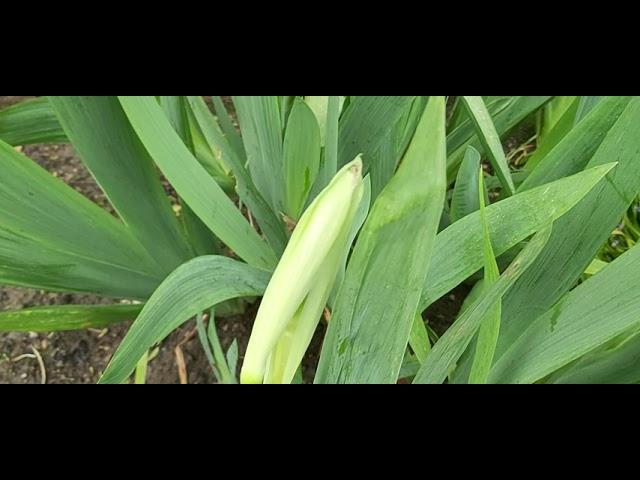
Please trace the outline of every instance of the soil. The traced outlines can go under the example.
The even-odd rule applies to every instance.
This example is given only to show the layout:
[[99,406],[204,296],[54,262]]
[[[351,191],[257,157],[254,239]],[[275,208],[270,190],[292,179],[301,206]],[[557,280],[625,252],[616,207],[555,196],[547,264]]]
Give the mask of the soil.
[[[109,329],[40,334],[36,333],[0,333],[0,383],[33,384],[94,384],[125,335],[129,325],[123,324]],[[215,379],[195,332],[194,322],[189,322],[162,343],[157,354],[149,364],[147,384],[181,384],[176,349],[180,349],[184,357],[188,383],[193,384],[215,383]],[[37,145],[24,148],[24,153],[50,172],[91,200],[108,210],[112,211],[106,198],[70,145]],[[17,310],[37,306],[79,304],[110,304],[113,300],[89,295],[59,294],[0,285],[0,311]],[[255,305],[248,309],[245,315],[216,320],[222,345],[225,350],[237,339],[241,358],[247,344],[256,310]],[[459,310],[468,290],[463,286],[425,312],[431,325],[438,334],[444,333]],[[310,383],[314,377],[325,326],[321,324],[303,363],[303,378]],[[34,97],[0,96],[0,108]]]

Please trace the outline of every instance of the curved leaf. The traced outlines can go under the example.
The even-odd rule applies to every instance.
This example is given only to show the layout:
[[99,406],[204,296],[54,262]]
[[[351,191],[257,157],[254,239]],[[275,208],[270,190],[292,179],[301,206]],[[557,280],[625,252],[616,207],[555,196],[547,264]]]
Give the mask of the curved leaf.
[[174,330],[199,313],[226,300],[242,297],[253,297],[263,295],[271,274],[225,257],[215,256],[205,256],[193,260],[180,267],[165,280],[151,297],[129,331],[101,378],[100,383],[122,383],[127,379],[147,350],[164,339]]

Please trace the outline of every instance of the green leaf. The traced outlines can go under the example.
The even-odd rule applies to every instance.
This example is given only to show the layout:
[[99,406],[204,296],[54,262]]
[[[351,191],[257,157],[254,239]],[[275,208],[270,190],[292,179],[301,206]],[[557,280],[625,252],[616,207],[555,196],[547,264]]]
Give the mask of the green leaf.
[[181,96],[162,96],[160,102],[166,115],[173,127],[190,151],[201,164],[223,189],[227,193],[231,192],[236,183],[230,175],[230,171],[219,151],[211,148],[204,138],[202,132],[194,118],[194,116],[188,101],[189,97]]
[[576,124],[581,122],[606,96],[581,96],[575,120]]
[[637,273],[640,269],[640,246],[636,246],[620,257],[597,275],[588,280],[566,296],[546,313],[527,326],[495,364],[491,374],[491,381],[503,383],[532,383],[540,380],[564,366],[634,328],[640,327],[640,277]]
[[[543,106],[554,97],[548,96],[516,96],[512,97],[497,97],[498,102],[506,101],[506,105],[499,103],[495,111],[490,110],[493,122],[498,133],[503,139],[517,126],[524,120]],[[470,123],[461,125],[449,134],[447,144],[449,154],[447,172],[448,179],[451,183],[456,178],[457,172],[462,161],[468,145],[472,145],[482,153],[484,152],[481,142],[473,133]],[[492,99],[488,96],[486,104],[491,105]]]
[[609,96],[601,102],[591,115],[573,129],[550,151],[540,158],[538,165],[534,168],[520,187],[518,191],[524,191],[579,172],[585,168],[629,104],[633,97],[627,96]]
[[548,103],[545,107],[544,112],[544,123],[537,137],[537,148],[533,155],[528,159],[525,168],[528,171],[532,171],[537,167],[540,162],[572,130],[576,124],[575,120],[579,102],[578,97],[556,97],[553,101]]
[[398,165],[415,133],[417,127],[421,119],[429,97],[420,96],[415,98],[412,103],[397,121],[389,133],[381,140],[377,151],[370,156],[369,162],[372,166],[370,173],[372,188],[372,198],[375,199],[385,187],[393,176],[396,170]]
[[163,277],[163,272],[126,227],[119,221],[4,142],[0,141],[0,253],[0,283],[58,291],[89,292],[112,297],[144,299],[154,290]]
[[340,107],[340,96],[330,96],[328,99],[324,155],[322,159],[320,169],[317,180],[312,192],[311,200],[315,198],[329,183],[338,171],[338,141],[339,129]]
[[503,305],[503,320],[501,337],[496,355],[496,360],[525,330],[528,325],[554,305],[568,291],[573,287],[592,261],[640,191],[640,163],[637,158],[640,147],[640,98],[634,97],[593,156],[587,167],[601,166],[610,161],[618,162],[618,166],[568,214],[558,221],[551,239],[536,263],[513,288],[505,298]]
[[291,219],[296,221],[300,218],[319,170],[321,153],[320,130],[314,113],[302,99],[296,97],[290,114],[284,139],[284,165],[286,192],[285,212]]
[[215,235],[247,262],[256,267],[270,269],[274,267],[277,261],[276,255],[249,224],[239,211],[218,185],[192,155],[174,130],[153,97],[121,96],[119,99],[134,129],[154,160],[182,198]]
[[[189,151],[213,177],[224,190],[224,185],[221,179],[225,177],[226,173],[220,162],[209,163],[206,157],[199,157],[196,148],[196,144],[200,139],[198,129],[194,122],[185,96],[160,96],[160,103],[171,125]],[[181,218],[184,229],[196,256],[218,253],[220,249],[216,239],[206,225],[202,222],[194,211],[180,197],[181,207]]]
[[258,189],[275,212],[283,212],[286,188],[284,180],[283,159],[283,137],[284,127],[278,96],[234,96],[233,100],[236,107],[248,160],[250,173]]
[[329,306],[334,307],[337,295],[342,284],[346,273],[346,268],[351,249],[356,238],[368,216],[371,204],[371,187],[370,176],[367,175],[363,180],[363,190],[362,199],[356,211],[351,229],[348,235],[346,243],[347,246],[343,254],[333,290],[328,301]]
[[[491,368],[500,329],[501,315],[501,303],[499,299],[488,311],[481,323],[473,363],[471,369],[469,384],[485,384]],[[500,279],[500,273],[493,249],[486,217],[485,192],[482,169],[480,168],[478,193],[483,234],[484,274],[483,289],[489,289]]]
[[[601,166],[538,188],[515,195],[488,207],[486,213],[493,246],[496,256],[500,256],[530,236],[559,218],[570,210],[592,190],[614,166],[610,164]],[[423,290],[420,306],[420,312],[450,291],[483,267],[482,230],[479,211],[460,220],[439,234],[436,240],[435,252]]]
[[499,179],[500,179],[506,193],[510,196],[515,193],[515,187],[500,139],[499,134],[481,97],[477,96],[463,96],[462,100],[465,105],[476,128],[479,139]]
[[365,164],[365,171],[374,170],[379,166],[371,163],[374,156],[386,138],[391,132],[398,121],[411,105],[416,96],[357,96],[343,114],[340,123],[338,160],[339,158],[339,167],[345,165],[358,155],[362,153]]
[[638,357],[640,353],[640,332],[636,326],[630,332],[626,332],[580,358],[566,367],[559,370],[550,376],[544,379],[544,383],[553,384],[636,384],[640,383],[640,372],[638,368]]
[[101,378],[100,383],[123,383],[134,370],[138,361],[147,350],[164,339],[174,330],[199,313],[217,304],[234,298],[259,296],[263,294],[269,279],[268,273],[225,257],[209,256],[195,259],[180,267],[166,279],[149,300],[115,354]]
[[357,242],[342,285],[327,333],[316,378],[316,383],[395,383],[399,374],[420,297],[420,286],[427,272],[443,207],[446,187],[445,102],[443,97],[431,97],[411,144],[398,171],[376,201]]
[[469,145],[460,169],[458,173],[451,202],[450,218],[452,224],[468,215],[475,212],[480,209],[478,186],[481,163],[481,157],[478,151]]
[[217,127],[214,119],[204,101],[201,97],[189,96],[189,100],[192,111],[205,139],[212,149],[219,149],[232,170],[237,182],[237,191],[243,203],[246,204],[267,238],[276,253],[280,256],[285,249],[288,239],[282,222],[277,216],[257,189],[242,161],[230,144]]
[[226,354],[226,359],[229,370],[234,377],[235,377],[237,369],[238,363],[238,355],[239,357],[238,348],[238,344],[237,339],[234,339]]
[[220,96],[212,96],[212,100],[214,107],[221,129],[230,145],[241,160],[243,165],[246,160],[246,152],[243,145],[242,138],[235,125],[231,115],[225,106]]
[[477,301],[464,312],[434,346],[430,354],[422,365],[414,380],[414,384],[442,384],[476,334],[482,322],[491,312],[504,295],[530,266],[541,252],[549,238],[552,227],[548,227],[537,234],[511,265],[496,282],[484,291]]
[[116,97],[110,96],[53,96],[49,100],[72,143],[123,221],[158,264],[160,272],[166,275],[193,256],[189,245],[174,214],[153,161],[133,130]]
[[25,309],[18,311],[0,312],[0,332],[46,332],[79,330],[91,328],[104,328],[117,323],[133,321],[142,309],[143,305],[110,305],[106,306],[98,305],[84,306],[75,305],[71,306],[56,306]]
[[431,349],[431,344],[428,332],[424,322],[424,320],[420,314],[416,314],[414,320],[410,334],[409,343],[410,347],[419,363],[422,364],[430,353]]
[[541,145],[545,143],[548,135],[559,127],[562,128],[561,123],[563,118],[570,117],[572,121],[569,123],[568,130],[570,130],[574,122],[576,112],[579,101],[577,96],[556,96],[554,99],[546,104],[542,112],[543,120],[538,136],[538,140]]
[[0,140],[14,146],[43,143],[62,143],[68,141],[66,136],[56,116],[47,99],[45,97],[26,101],[0,111]]
[[[319,128],[320,136],[320,141],[321,147],[324,147],[326,138],[327,125],[330,96],[305,96],[304,100],[307,106],[311,109],[315,116]],[[338,101],[338,109],[339,107],[339,97],[336,97]]]
[[[461,97],[457,96],[448,127],[447,145],[450,152],[458,151],[461,147],[466,145],[475,135],[476,127],[469,118],[468,110],[464,106]],[[497,117],[507,109],[521,97],[507,96],[485,96],[483,99],[493,119]],[[501,136],[505,133],[501,131]]]

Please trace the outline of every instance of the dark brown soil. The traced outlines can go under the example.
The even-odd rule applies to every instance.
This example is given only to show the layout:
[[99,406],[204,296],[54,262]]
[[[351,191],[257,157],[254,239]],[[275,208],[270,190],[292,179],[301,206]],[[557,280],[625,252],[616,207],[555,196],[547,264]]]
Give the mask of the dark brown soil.
[[[92,384],[96,382],[114,352],[126,334],[129,325],[121,325],[108,329],[44,334],[0,333],[0,383],[42,383],[44,379],[42,373],[43,367],[48,384]],[[175,384],[180,382],[178,363],[176,359],[176,347],[180,348],[184,356],[189,384],[214,383],[215,379],[196,335],[194,322],[189,322],[163,342],[156,357],[149,363],[148,383]],[[53,174],[78,191],[106,209],[112,211],[106,198],[70,145],[39,145],[25,148],[24,153]],[[114,301],[89,295],[57,294],[19,288],[0,286],[0,311],[17,310],[34,306],[80,304],[108,304]],[[256,306],[252,306],[244,316],[216,320],[223,348],[227,349],[236,338],[242,358],[250,334]],[[442,334],[450,324],[468,291],[463,287],[428,310],[426,317],[438,334]],[[312,381],[317,363],[325,327],[321,325],[303,364],[303,375],[306,381]],[[31,97],[0,97],[0,108]],[[41,366],[38,356],[43,360]]]

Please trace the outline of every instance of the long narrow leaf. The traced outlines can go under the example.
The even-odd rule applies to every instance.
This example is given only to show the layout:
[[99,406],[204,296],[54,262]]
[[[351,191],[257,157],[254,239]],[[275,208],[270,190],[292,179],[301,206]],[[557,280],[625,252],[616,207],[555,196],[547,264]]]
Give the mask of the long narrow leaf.
[[174,330],[191,318],[207,309],[232,298],[261,296],[270,278],[268,273],[225,257],[213,256],[205,256],[193,260],[180,267],[166,279],[148,301],[115,354],[101,378],[100,383],[123,383],[134,370],[137,363],[147,350],[164,339]]
[[[500,328],[501,314],[501,300],[498,300],[488,311],[480,326],[476,348],[470,376],[470,384],[482,384],[486,383],[492,364]],[[478,192],[484,244],[483,248],[484,260],[484,274],[483,289],[489,289],[500,279],[500,273],[493,249],[490,236],[486,217],[485,196],[485,190],[482,171],[480,168]]]
[[[610,164],[594,168],[571,177],[513,196],[488,207],[486,211],[490,234],[496,256],[500,256],[530,236],[567,213],[593,189],[614,166]],[[481,214],[476,212],[457,222],[439,234],[436,241],[435,254],[424,286],[420,306],[422,311],[483,267]]]
[[88,292],[116,297],[144,299],[154,290],[164,276],[158,265],[124,225],[112,216],[5,143],[0,140],[0,266],[0,282],[16,285],[60,291]]
[[160,181],[159,175],[152,160],[132,128],[117,98],[112,96],[52,96],[49,100],[68,136],[83,160],[107,196],[121,218],[159,265],[163,273],[167,274],[192,257],[191,249],[181,229]]
[[430,354],[422,365],[414,380],[415,384],[442,384],[476,334],[482,322],[504,295],[530,266],[541,252],[549,238],[552,227],[548,227],[537,234],[519,256],[503,274],[500,279],[483,293],[477,301],[466,310],[434,346]]
[[444,203],[446,184],[445,106],[444,97],[431,97],[413,140],[397,173],[378,198],[358,240],[338,297],[323,349],[316,379],[316,383],[394,383],[398,377],[420,297],[420,286],[427,272]]
[[131,97],[123,96],[119,98],[128,117],[143,143],[155,161],[180,195],[212,232],[246,261],[252,265],[262,268],[273,268],[277,260],[275,254],[250,225],[223,191],[191,154],[171,126],[154,97]]
[[491,375],[493,381],[504,383],[532,383],[541,379],[632,328],[640,326],[640,277],[637,273],[640,269],[640,246],[636,246],[618,259],[604,270],[581,285],[555,305],[552,309],[533,322],[505,352],[495,365]]
[[203,99],[199,97],[191,96],[189,100],[195,118],[206,140],[213,149],[219,149],[222,155],[226,160],[233,172],[237,182],[237,190],[241,200],[246,204],[260,226],[272,247],[278,255],[282,254],[287,243],[287,238],[282,222],[268,204],[256,187],[241,159],[222,134],[217,127],[211,114]]
[[284,205],[286,188],[284,181],[283,158],[283,125],[278,96],[235,96],[233,98],[237,111],[250,170],[253,180],[261,193],[269,203],[274,211],[282,213]]
[[86,306],[75,305],[67,306],[40,307],[0,313],[0,332],[47,332],[77,330],[92,328],[103,328],[115,324],[134,320],[142,309],[142,305],[111,305],[107,306],[97,305]]
[[478,189],[481,161],[481,157],[478,151],[469,145],[462,164],[457,176],[452,198],[451,203],[450,215],[451,223],[454,223],[468,215],[479,210],[479,194]]
[[340,122],[339,143],[339,150],[338,154],[339,166],[345,165],[359,154],[363,154],[363,158],[365,162],[365,171],[375,167],[371,164],[372,158],[380,147],[384,140],[391,132],[396,123],[407,110],[416,96],[358,96],[351,103],[343,115]]
[[537,166],[531,172],[519,188],[522,191],[545,184],[582,171],[590,161],[610,131],[614,127],[632,99],[630,96],[609,96],[601,102],[591,115],[578,126],[569,132],[564,139],[542,158]]
[[[220,186],[224,188],[221,179],[226,176],[224,170],[218,162],[211,162],[209,157],[213,156],[213,152],[207,152],[199,156],[196,147],[196,142],[200,139],[198,127],[194,125],[185,96],[160,96],[160,103],[171,125],[189,151],[213,177]],[[192,209],[181,199],[181,218],[184,229],[196,256],[218,253],[216,240],[212,233]]]
[[599,185],[567,215],[558,221],[551,239],[536,263],[513,288],[507,296],[503,305],[503,327],[496,358],[521,335],[530,323],[549,309],[567,292],[573,287],[596,255],[640,191],[640,163],[637,158],[640,147],[640,98],[634,96],[589,163],[589,167],[601,166],[607,162],[615,161],[619,164],[607,177],[606,181]]
[[62,143],[68,141],[65,133],[47,99],[43,98],[28,100],[0,111],[0,140],[14,146],[43,143]]
[[507,194],[512,196],[515,192],[515,187],[501,142],[499,135],[484,102],[480,96],[463,96],[462,99],[469,112],[471,118],[477,129],[478,136],[491,163]]
[[297,98],[292,107],[288,122],[284,139],[283,162],[286,189],[285,212],[292,220],[299,220],[319,171],[320,165],[321,147],[320,128],[313,112],[302,99]]
[[[491,112],[494,125],[501,139],[504,139],[511,131],[528,117],[545,105],[553,96],[515,96],[513,97],[502,97],[507,99],[507,104],[503,107]],[[480,141],[466,125],[462,125],[453,131],[448,137],[448,171],[447,175],[450,182],[455,180],[459,167],[463,159],[467,146],[471,145],[476,148],[482,153],[484,153],[482,145]],[[488,97],[487,101],[489,104],[490,100]]]

